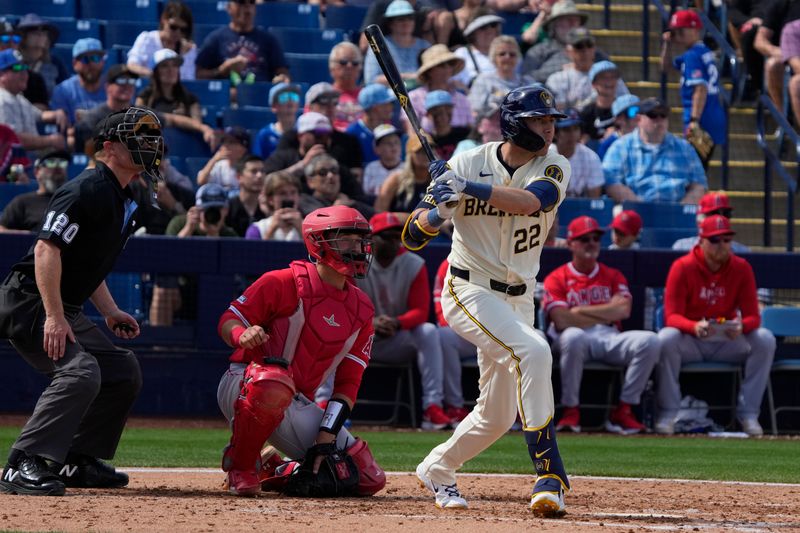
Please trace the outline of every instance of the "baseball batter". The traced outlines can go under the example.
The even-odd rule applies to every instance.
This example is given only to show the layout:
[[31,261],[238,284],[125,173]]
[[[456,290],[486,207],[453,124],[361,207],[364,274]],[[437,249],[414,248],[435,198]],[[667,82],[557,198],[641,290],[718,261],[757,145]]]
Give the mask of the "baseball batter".
[[571,171],[567,159],[556,153],[547,153],[555,132],[555,119],[565,117],[554,106],[552,94],[540,84],[512,90],[501,104],[501,129],[505,142],[491,142],[454,156],[448,164],[440,160],[431,165],[432,184],[427,195],[407,220],[403,235],[407,248],[419,249],[435,236],[444,220],[453,218],[454,228],[449,274],[441,299],[444,316],[454,331],[478,348],[480,394],[476,406],[446,442],[434,448],[416,469],[420,482],[435,494],[436,506],[442,508],[464,508],[468,505],[456,487],[455,471],[507,432],[519,412],[529,452],[538,477],[531,497],[530,510],[546,518],[565,514],[564,493],[570,485],[558,450],[553,420],[554,404],[551,377],[552,356],[546,340],[535,331],[533,290],[542,247],[568,186]]

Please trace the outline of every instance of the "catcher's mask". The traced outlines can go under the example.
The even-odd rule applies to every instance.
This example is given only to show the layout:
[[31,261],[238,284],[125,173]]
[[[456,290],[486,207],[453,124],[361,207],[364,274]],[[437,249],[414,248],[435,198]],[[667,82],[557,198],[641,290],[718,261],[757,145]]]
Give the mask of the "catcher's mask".
[[[303,220],[302,233],[309,255],[313,262],[320,262],[329,266],[338,272],[348,277],[361,278],[366,277],[372,257],[371,228],[366,219],[355,209],[345,206],[333,206],[314,210]],[[356,246],[342,237],[345,234],[357,234],[363,236]]]
[[95,139],[95,149],[100,150],[104,141],[116,141],[124,144],[131,155],[133,163],[142,167],[144,173],[156,184],[158,180],[162,179],[159,170],[164,153],[164,143],[161,124],[154,112],[146,108],[134,106],[122,111],[112,113],[99,122]]

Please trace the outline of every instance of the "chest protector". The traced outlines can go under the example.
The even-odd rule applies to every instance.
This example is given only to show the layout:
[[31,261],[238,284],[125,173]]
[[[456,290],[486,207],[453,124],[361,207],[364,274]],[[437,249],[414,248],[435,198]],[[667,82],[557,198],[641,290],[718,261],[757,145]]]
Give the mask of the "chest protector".
[[360,330],[372,317],[372,306],[365,294],[349,283],[344,290],[340,290],[322,281],[314,265],[304,261],[293,261],[290,266],[298,292],[298,307],[292,315],[279,318],[270,323],[267,350],[268,354],[279,354],[290,363],[297,390],[312,399],[313,393],[332,370],[336,367],[355,341]]

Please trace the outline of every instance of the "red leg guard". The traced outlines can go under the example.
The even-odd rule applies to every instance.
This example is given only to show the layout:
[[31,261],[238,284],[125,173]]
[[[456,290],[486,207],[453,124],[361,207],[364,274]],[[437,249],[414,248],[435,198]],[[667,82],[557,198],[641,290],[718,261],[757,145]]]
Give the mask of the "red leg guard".
[[345,451],[351,456],[359,472],[359,481],[357,489],[359,495],[364,496],[371,496],[383,489],[386,483],[386,478],[385,473],[379,466],[375,460],[368,447],[367,442],[357,437],[355,443]]
[[281,422],[295,392],[293,380],[288,370],[276,365],[259,365],[252,362],[245,372],[239,397],[234,406],[233,432],[230,443],[223,452],[222,469],[227,472],[233,470],[252,471],[257,472],[260,468],[260,450],[264,443]]

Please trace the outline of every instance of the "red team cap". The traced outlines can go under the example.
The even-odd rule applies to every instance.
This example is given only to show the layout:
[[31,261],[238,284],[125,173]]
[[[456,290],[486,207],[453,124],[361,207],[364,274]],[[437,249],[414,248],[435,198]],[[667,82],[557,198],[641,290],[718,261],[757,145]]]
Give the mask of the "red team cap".
[[721,215],[712,215],[703,220],[700,227],[700,237],[707,238],[722,235],[735,235],[735,231],[732,230],[729,219]]
[[642,228],[643,222],[639,214],[632,210],[625,210],[618,214],[613,220],[610,227],[626,235],[638,235]]
[[671,30],[683,28],[703,28],[702,22],[696,11],[687,9],[688,10],[680,10],[675,12],[670,19],[669,28]]
[[605,232],[594,218],[587,216],[581,216],[572,220],[569,224],[567,230],[567,239],[572,240],[577,239],[589,233],[598,233],[603,234]]
[[728,196],[723,192],[709,192],[702,197],[698,205],[699,213],[704,215],[721,210],[732,210]]
[[400,218],[395,212],[383,212],[375,215],[371,218],[369,222],[372,229],[372,233],[375,234],[392,229],[402,229],[404,226],[405,220]]

